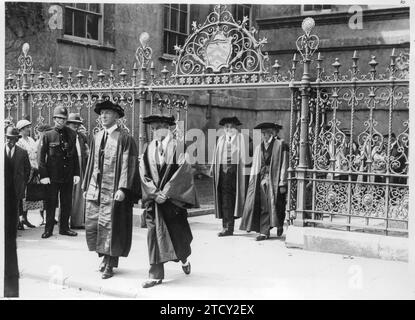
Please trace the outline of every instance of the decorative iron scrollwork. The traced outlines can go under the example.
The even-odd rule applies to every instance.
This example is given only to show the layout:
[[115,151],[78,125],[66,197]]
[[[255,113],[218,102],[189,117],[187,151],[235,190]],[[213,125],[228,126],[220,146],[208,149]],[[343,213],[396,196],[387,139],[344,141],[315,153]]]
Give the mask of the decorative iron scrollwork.
[[315,22],[313,18],[308,17],[303,20],[302,24],[302,28],[305,34],[297,38],[296,42],[296,46],[302,57],[302,62],[311,59],[314,53],[318,48],[319,44],[319,39],[317,35],[311,35],[311,32],[315,26]]
[[252,27],[247,31],[248,16],[241,21],[236,22],[231,14],[224,5],[216,5],[214,11],[210,13],[203,24],[192,23],[193,32],[187,39],[183,46],[174,46],[178,56],[173,62],[174,70],[168,78],[166,73],[160,78],[152,79],[152,85],[159,86],[177,85],[181,86],[192,85],[211,85],[241,83],[255,83],[287,80],[282,76],[275,76],[270,73],[269,57],[267,53],[262,53],[261,48],[268,42],[265,37],[259,40],[254,37],[258,30]]

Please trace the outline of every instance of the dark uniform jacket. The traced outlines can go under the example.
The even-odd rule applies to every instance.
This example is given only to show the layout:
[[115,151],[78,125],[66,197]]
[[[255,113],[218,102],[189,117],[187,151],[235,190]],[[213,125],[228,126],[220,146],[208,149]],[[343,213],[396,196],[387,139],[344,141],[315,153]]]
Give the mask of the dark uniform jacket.
[[52,183],[59,183],[72,182],[74,176],[80,176],[80,171],[77,151],[76,148],[76,132],[65,126],[61,130],[55,127],[53,130],[47,131],[44,135],[41,143],[39,161],[39,169],[40,179],[49,177]]

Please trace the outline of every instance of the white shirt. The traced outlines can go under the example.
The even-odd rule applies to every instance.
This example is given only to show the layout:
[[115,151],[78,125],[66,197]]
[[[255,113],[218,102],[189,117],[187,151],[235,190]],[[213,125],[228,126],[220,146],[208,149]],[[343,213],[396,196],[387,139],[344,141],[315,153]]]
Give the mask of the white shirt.
[[160,140],[156,140],[157,150],[159,157],[160,161],[160,165],[164,164],[165,160],[166,153],[168,144],[170,141],[172,137],[171,133],[169,132],[165,138],[161,141]]
[[111,135],[118,127],[118,124],[117,123],[115,124],[111,127],[107,129],[104,127],[104,130],[109,134],[107,135]]
[[235,135],[225,135],[225,139],[226,143],[232,143],[235,139],[237,135],[238,134],[233,134]]
[[6,143],[6,154],[9,155],[10,152],[10,156],[12,158],[14,154],[15,150],[15,146],[13,146],[12,150],[11,148],[11,153],[10,150],[10,149],[8,145]]
[[271,136],[269,140],[266,142],[264,142],[264,146],[266,150],[267,150],[269,146],[272,141],[272,139],[275,137]]

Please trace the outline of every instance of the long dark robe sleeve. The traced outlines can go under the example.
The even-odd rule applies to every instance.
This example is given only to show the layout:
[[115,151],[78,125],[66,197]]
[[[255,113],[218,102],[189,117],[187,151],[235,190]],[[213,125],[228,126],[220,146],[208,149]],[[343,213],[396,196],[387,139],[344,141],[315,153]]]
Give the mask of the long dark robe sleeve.
[[161,192],[166,195],[172,202],[181,207],[190,208],[195,207],[199,207],[199,204],[195,187],[194,182],[193,174],[193,170],[190,165],[185,156],[181,156],[181,159],[179,159],[179,166],[178,168],[170,179],[164,186]]

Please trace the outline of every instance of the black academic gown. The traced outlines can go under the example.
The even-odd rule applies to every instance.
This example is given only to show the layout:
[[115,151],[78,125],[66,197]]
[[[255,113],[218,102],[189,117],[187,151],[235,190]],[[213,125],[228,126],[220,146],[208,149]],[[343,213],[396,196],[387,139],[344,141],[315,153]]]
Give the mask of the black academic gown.
[[[176,140],[171,140],[167,147],[166,156],[166,162],[162,167],[158,167],[155,162],[154,155],[155,149],[153,140],[149,145],[144,152],[140,164],[140,174],[142,186],[142,200],[146,207],[146,221],[148,232],[148,241],[149,259],[151,265],[163,263],[169,261],[185,261],[187,257],[191,254],[191,249],[190,245],[193,238],[189,224],[187,220],[187,209],[199,206],[193,179],[193,173],[190,165],[183,156],[176,160]],[[161,190],[169,198],[165,203],[159,204],[155,203],[156,193]]]

